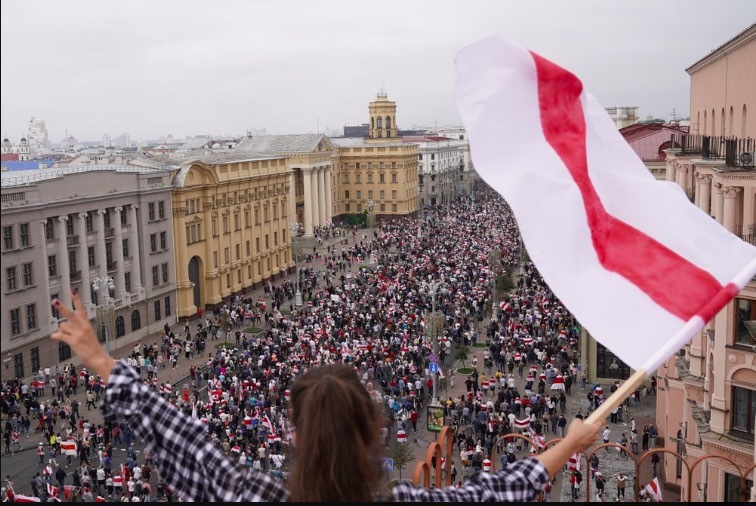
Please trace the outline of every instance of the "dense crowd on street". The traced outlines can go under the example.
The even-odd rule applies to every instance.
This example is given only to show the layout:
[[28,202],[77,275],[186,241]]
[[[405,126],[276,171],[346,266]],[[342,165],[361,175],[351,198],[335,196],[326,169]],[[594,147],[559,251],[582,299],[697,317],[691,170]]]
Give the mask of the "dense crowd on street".
[[[294,428],[289,425],[287,407],[292,382],[312,366],[340,361],[354,365],[372,396],[385,407],[386,421],[383,437],[387,448],[398,431],[416,432],[419,414],[434,392],[430,364],[439,363],[444,381],[453,381],[455,367],[470,365],[472,373],[464,379],[466,394],[434,399],[444,407],[447,423],[453,427],[461,470],[451,464],[448,470],[456,483],[483,469],[497,451],[503,465],[541,449],[549,438],[562,437],[569,420],[565,401],[579,389],[588,394],[592,410],[618,385],[605,394],[587,382],[576,360],[580,326],[548,288],[524,253],[514,217],[502,199],[490,190],[460,199],[446,208],[426,210],[422,218],[403,218],[384,222],[370,233],[331,226],[314,230],[318,246],[304,253],[296,275],[268,281],[260,298],[238,293],[190,323],[177,336],[166,324],[161,343],[137,343],[127,360],[148,385],[173,403],[176,408],[207,423],[207,436],[240,464],[286,479]],[[14,452],[20,439],[34,430],[50,443],[38,447],[40,471],[30,487],[31,496],[132,501],[173,500],[172,492],[159,477],[160,466],[147,451],[135,454],[132,430],[127,424],[108,421],[93,427],[85,411],[96,409],[106,386],[99,378],[71,365],[39,371],[31,383],[16,381],[4,384],[0,399],[6,452]],[[191,382],[180,389],[161,379],[160,370],[178,365],[179,360],[190,361]],[[435,310],[443,314],[444,327],[436,342],[429,331],[429,315]],[[475,345],[486,345],[481,364],[458,351]],[[110,464],[114,448],[126,448],[127,462],[116,469]],[[638,432],[627,434],[628,449],[637,452]],[[80,388],[87,391],[86,407],[73,397]],[[503,278],[513,282],[502,296],[496,288]],[[533,445],[521,439],[500,439],[508,433],[528,436]],[[650,429],[642,435],[644,450],[649,447]],[[612,421],[622,420],[623,408],[612,415]],[[300,290],[304,304],[296,306],[296,292]],[[17,493],[27,485],[5,485]],[[156,487],[149,485],[152,474],[158,477]],[[640,390],[627,403],[639,402]]]

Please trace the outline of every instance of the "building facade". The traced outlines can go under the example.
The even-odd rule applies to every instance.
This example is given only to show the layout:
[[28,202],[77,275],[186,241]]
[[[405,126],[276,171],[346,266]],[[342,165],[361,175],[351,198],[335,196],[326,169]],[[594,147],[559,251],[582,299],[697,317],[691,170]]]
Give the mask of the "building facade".
[[[678,452],[689,462],[704,456],[709,456],[690,472],[674,459],[664,459],[664,475],[667,483],[680,489],[683,497],[690,493],[691,501],[741,501],[741,472],[746,472],[756,460],[756,279],[752,279],[738,295],[706,325],[705,329],[658,371],[659,389],[657,404],[657,423],[666,449]],[[756,63],[756,23],[687,69],[691,77],[691,134],[679,137],[680,148],[667,150],[667,180],[679,184],[692,198],[698,207],[734,234],[753,244],[756,219],[756,168],[754,164],[756,129]],[[753,471],[746,478],[747,498],[756,502]]]
[[442,136],[427,136],[420,136],[402,137],[405,142],[418,144],[418,164],[420,203],[421,207],[433,207],[449,205],[464,189],[463,179],[464,165],[462,148],[465,142]]
[[2,173],[2,270],[3,274],[2,305],[2,379],[29,377],[40,369],[73,360],[68,345],[48,339],[58,326],[58,317],[49,303],[55,297],[70,305],[72,288],[79,292],[102,341],[109,350],[157,334],[166,322],[175,321],[175,290],[171,201],[171,173],[166,168],[131,165],[79,165]]
[[239,152],[220,154],[212,154],[182,162],[173,177],[173,222],[176,240],[175,257],[179,317],[196,315],[199,310],[211,309],[229,297],[279,274],[293,266],[289,225],[293,218],[294,185],[292,172],[287,165],[287,157]]
[[334,215],[345,216],[371,212],[379,219],[388,219],[415,214],[419,208],[418,144],[404,142],[398,135],[396,116],[396,103],[389,100],[384,92],[379,92],[375,100],[369,103],[369,120],[368,138],[334,138],[330,140],[338,150],[334,158]]

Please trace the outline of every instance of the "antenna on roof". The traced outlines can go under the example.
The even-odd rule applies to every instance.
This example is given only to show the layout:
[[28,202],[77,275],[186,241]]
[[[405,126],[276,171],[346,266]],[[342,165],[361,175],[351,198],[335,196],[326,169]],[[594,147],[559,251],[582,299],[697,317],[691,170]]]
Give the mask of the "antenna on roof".
[[382,83],[379,91],[377,95],[377,98],[386,98],[387,96],[387,95],[384,89],[384,84]]

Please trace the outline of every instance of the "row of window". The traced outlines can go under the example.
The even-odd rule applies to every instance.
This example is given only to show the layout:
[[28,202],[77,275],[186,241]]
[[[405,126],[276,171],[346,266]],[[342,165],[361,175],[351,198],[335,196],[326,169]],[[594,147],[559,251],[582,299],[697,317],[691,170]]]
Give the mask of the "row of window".
[[[12,225],[6,225],[2,227],[3,245],[3,251],[9,251],[17,249],[17,243],[19,248],[31,247],[31,242],[29,228],[29,223],[21,223],[16,226]],[[16,227],[18,230],[18,241],[16,241],[16,233],[15,235]]]
[[[386,212],[386,204],[382,203],[378,205],[380,212]],[[346,213],[351,212],[351,207],[350,203],[344,203]],[[398,204],[394,203],[391,208],[392,212],[398,212]],[[362,203],[356,205],[356,209],[355,212],[362,212]]]
[[[342,177],[343,183],[350,183],[349,173],[344,172]],[[373,174],[367,174],[366,184],[374,184]],[[398,183],[398,175],[395,173],[391,173],[391,183]],[[355,174],[355,184],[362,184],[361,174]],[[379,183],[385,183],[385,174],[379,174]]]
[[[156,202],[148,202],[148,221],[152,222],[155,221],[162,220],[166,218],[165,207],[165,201],[158,201]],[[157,214],[155,213],[157,209]]]
[[[279,266],[280,255],[277,254],[273,257],[268,257],[266,260],[267,270],[270,271],[273,269],[273,265]],[[228,289],[232,288],[232,278],[231,273],[226,273],[226,288]],[[237,284],[241,284],[243,282],[242,275],[242,269],[236,269]],[[247,281],[251,280],[253,276],[252,265],[247,265]],[[261,277],[263,272],[262,265],[262,261],[257,261],[257,275]],[[288,263],[289,258],[288,255],[288,251],[283,254],[284,264]]]
[[[229,247],[224,247],[224,263],[228,265],[231,261]],[[261,237],[255,237],[255,253],[261,253]],[[241,260],[241,244],[235,244],[235,260]],[[251,255],[251,240],[245,240],[245,254],[247,257]],[[219,262],[218,251],[213,251],[213,262],[214,268],[219,268]],[[263,238],[264,240],[265,250],[270,249],[270,234],[265,234]],[[279,237],[277,231],[273,231],[273,246],[276,247],[279,243]],[[281,235],[283,242],[287,242],[287,231],[282,229],[282,235]],[[276,257],[276,264],[278,264],[278,257]]]
[[155,287],[163,285],[169,282],[169,263],[163,263],[159,265],[152,266],[152,286]]
[[[153,304],[153,322],[157,322],[172,315],[171,297],[167,296],[162,300],[156,300]],[[14,374],[17,379],[25,377],[23,353],[13,354]],[[35,303],[25,306],[28,331],[36,328],[37,317]],[[21,308],[15,308],[10,310],[11,329],[20,329],[15,335],[20,334],[21,319]],[[61,341],[58,346],[58,363],[68,361],[72,356],[70,347]],[[119,315],[115,319],[115,339],[126,336],[125,318]],[[42,367],[38,347],[30,349],[31,359],[31,372],[37,371]],[[131,332],[135,332],[141,328],[141,315],[139,310],[133,310],[130,316]],[[105,343],[105,331],[101,327],[97,332],[100,342]]]
[[[398,199],[398,190],[391,190],[391,199]],[[379,199],[386,199],[386,194],[385,190],[379,190]],[[356,199],[362,199],[362,190],[356,190]],[[373,196],[373,190],[367,190],[367,198],[372,200]],[[350,199],[350,191],[346,189],[344,193],[345,195],[345,199],[348,200]]]

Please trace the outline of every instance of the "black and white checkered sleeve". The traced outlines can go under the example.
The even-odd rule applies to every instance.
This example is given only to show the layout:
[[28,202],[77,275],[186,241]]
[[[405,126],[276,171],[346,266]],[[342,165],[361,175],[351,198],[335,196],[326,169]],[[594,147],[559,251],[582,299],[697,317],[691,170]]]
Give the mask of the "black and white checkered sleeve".
[[201,421],[187,417],[167,401],[144,385],[136,372],[123,361],[118,361],[111,372],[103,406],[103,415],[108,419],[126,422],[152,452],[160,474],[183,501],[230,502],[255,501],[288,501],[288,493],[281,483],[264,474],[239,465],[227,458],[219,448],[208,440],[206,427]]
[[509,465],[504,469],[496,473],[479,472],[463,483],[460,487],[452,486],[439,489],[416,487],[409,481],[400,481],[392,490],[393,501],[402,502],[517,502],[533,501],[537,495],[545,486],[549,479],[548,472],[541,462],[536,459],[524,459]]

